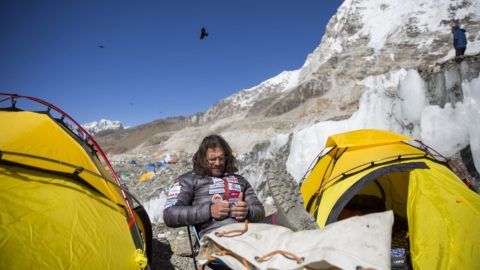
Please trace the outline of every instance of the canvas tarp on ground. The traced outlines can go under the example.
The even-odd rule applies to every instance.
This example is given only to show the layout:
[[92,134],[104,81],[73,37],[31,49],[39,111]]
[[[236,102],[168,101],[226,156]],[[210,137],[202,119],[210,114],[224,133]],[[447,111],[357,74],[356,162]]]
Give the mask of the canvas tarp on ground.
[[308,175],[302,183],[301,190],[306,210],[315,217],[320,227],[336,222],[344,208],[355,195],[360,194],[374,195],[382,200],[386,209],[394,210],[395,214],[408,220],[410,251],[413,267],[421,269],[445,269],[457,268],[476,269],[480,268],[480,242],[480,196],[471,190],[448,168],[446,163],[441,162],[424,149],[415,147],[402,141],[411,141],[411,138],[394,133],[377,130],[359,130],[331,136],[327,142],[328,152],[319,158]]
[[0,265],[6,269],[139,269],[146,266],[146,244],[148,236],[149,219],[139,218],[139,213],[129,214],[127,202],[122,196],[122,192],[106,171],[93,151],[89,151],[84,142],[58,120],[46,113],[0,109]]
[[295,232],[285,227],[262,223],[250,224],[246,227],[243,223],[230,224],[217,229],[203,236],[201,240],[202,244],[199,254],[199,261],[201,265],[214,258],[219,259],[233,269],[268,269],[272,270],[305,269],[390,269],[390,238],[393,220],[393,211],[382,212],[359,217],[355,217],[333,224],[322,229],[301,231]]

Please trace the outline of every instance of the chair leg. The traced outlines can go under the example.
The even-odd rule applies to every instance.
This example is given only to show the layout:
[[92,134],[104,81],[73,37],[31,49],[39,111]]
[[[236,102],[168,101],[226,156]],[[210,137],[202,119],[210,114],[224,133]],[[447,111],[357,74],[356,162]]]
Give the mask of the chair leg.
[[198,270],[198,268],[196,260],[195,253],[192,240],[191,237],[190,226],[187,226],[188,236],[191,249],[193,261],[195,269],[196,270]]

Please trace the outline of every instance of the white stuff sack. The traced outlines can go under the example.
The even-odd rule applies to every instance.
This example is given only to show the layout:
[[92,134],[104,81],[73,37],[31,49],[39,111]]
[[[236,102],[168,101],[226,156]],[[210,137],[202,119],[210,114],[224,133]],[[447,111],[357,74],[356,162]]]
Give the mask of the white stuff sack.
[[[293,269],[302,269],[306,267],[313,269],[325,269],[336,267],[343,269],[371,268],[378,269],[390,269],[391,232],[393,221],[393,211],[384,212],[354,217],[336,222],[321,229],[295,232],[287,228],[268,224],[248,224],[248,230],[244,233],[235,233],[223,236],[215,235],[219,233],[245,229],[245,223],[240,223],[224,226],[202,236],[198,262],[202,265],[208,262],[206,253],[220,260],[233,269],[280,269],[284,270]],[[277,253],[266,258],[263,262],[258,261],[263,256],[275,251],[283,251],[287,254],[294,254],[295,257],[287,256]]]

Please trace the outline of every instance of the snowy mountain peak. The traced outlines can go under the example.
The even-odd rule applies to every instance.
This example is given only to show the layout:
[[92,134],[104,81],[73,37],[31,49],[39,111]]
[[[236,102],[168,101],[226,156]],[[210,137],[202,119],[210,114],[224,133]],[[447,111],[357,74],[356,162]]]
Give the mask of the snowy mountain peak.
[[298,85],[298,81],[299,69],[294,71],[284,71],[276,76],[265,81],[254,87],[247,89],[242,90],[239,92],[225,99],[226,102],[231,101],[233,106],[246,107],[251,107],[255,101],[259,100],[269,95],[287,91],[292,89]]
[[288,92],[298,86],[298,78],[301,70],[296,70],[294,71],[284,71],[279,74],[278,75],[263,82],[258,85],[248,89],[244,89],[228,97],[213,105],[203,116],[202,122],[207,122],[235,115],[239,115],[248,113],[248,110],[256,103],[260,101],[279,94]]
[[82,124],[82,126],[86,131],[92,135],[96,134],[101,131],[108,130],[116,130],[123,129],[125,128],[120,121],[115,121],[104,119],[102,119],[97,122],[97,121],[90,122],[88,123]]

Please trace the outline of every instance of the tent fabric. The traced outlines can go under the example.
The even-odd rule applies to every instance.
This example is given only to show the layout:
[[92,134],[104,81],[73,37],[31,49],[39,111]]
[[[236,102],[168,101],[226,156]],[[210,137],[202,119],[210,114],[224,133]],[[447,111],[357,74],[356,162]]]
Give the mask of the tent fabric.
[[359,180],[350,186],[343,193],[335,202],[325,224],[329,224],[336,221],[341,211],[353,197],[355,195],[361,192],[365,187],[378,178],[384,175],[394,173],[408,171],[419,168],[429,168],[422,162],[411,162],[403,164],[398,164],[382,167],[384,168],[371,171],[365,175]]
[[[112,183],[99,179],[107,176],[100,162],[88,154],[76,140],[68,134],[66,130],[53,120],[46,114],[24,111],[14,112],[0,111],[0,148],[4,153],[2,159],[33,167],[60,172],[73,173],[77,168],[81,168],[79,175],[98,190],[104,195],[113,200],[118,204],[126,204],[117,189]],[[12,152],[17,154],[10,155],[5,152]]]
[[[0,266],[6,269],[144,269],[147,263],[144,250],[150,251],[145,243],[149,241],[147,229],[151,230],[149,218],[132,220],[129,211],[130,203],[125,202],[121,191],[94,151],[64,125],[45,113],[16,110],[0,110]],[[141,205],[136,208],[144,209]]]
[[0,170],[0,204],[3,208],[0,212],[0,256],[0,264],[7,269],[137,269],[133,256],[135,248],[123,212],[120,207],[103,196],[99,196],[98,192],[68,178],[28,169],[1,165]]
[[[318,160],[301,185],[301,190],[306,210],[315,217],[319,226],[323,227],[336,221],[340,213],[351,198],[357,194],[368,194],[378,196],[385,195],[385,208],[394,210],[395,214],[408,219],[412,264],[417,267],[423,269],[452,268],[458,267],[473,269],[480,267],[476,259],[480,257],[480,246],[477,241],[480,237],[480,196],[468,188],[446,165],[427,152],[402,141],[402,135],[395,136],[390,132],[378,130],[361,130],[329,137],[331,149]],[[371,138],[378,138],[377,142]]]
[[[268,224],[248,224],[248,230],[244,233],[236,233],[222,237],[219,233],[245,229],[243,223],[230,224],[215,230],[203,236],[201,240],[201,247],[199,255],[199,264],[207,263],[207,249],[232,269],[246,269],[239,257],[245,259],[255,269],[287,270],[292,269],[331,269],[337,267],[341,269],[390,269],[390,238],[393,220],[393,215],[392,211],[350,218],[330,225],[322,229],[293,232],[285,227]],[[257,258],[278,250],[289,252],[304,260],[298,262],[278,254],[261,263]],[[224,254],[215,251],[214,244],[232,252]]]
[[448,269],[462,268],[469,269],[480,269],[480,220],[480,197],[475,193],[465,188],[465,184],[460,181],[453,172],[444,166],[433,162],[426,162],[432,170],[412,170],[410,178],[408,200],[408,210],[410,233],[411,238],[416,240],[411,243],[411,254],[414,268],[437,269],[443,268]]
[[385,131],[381,133],[376,132],[376,130],[366,129],[361,130],[357,130],[345,133],[338,134],[330,136],[327,140],[326,147],[332,147],[336,146],[342,148],[353,146],[361,146],[383,144],[393,143],[403,141],[410,141],[414,139],[397,133]]

